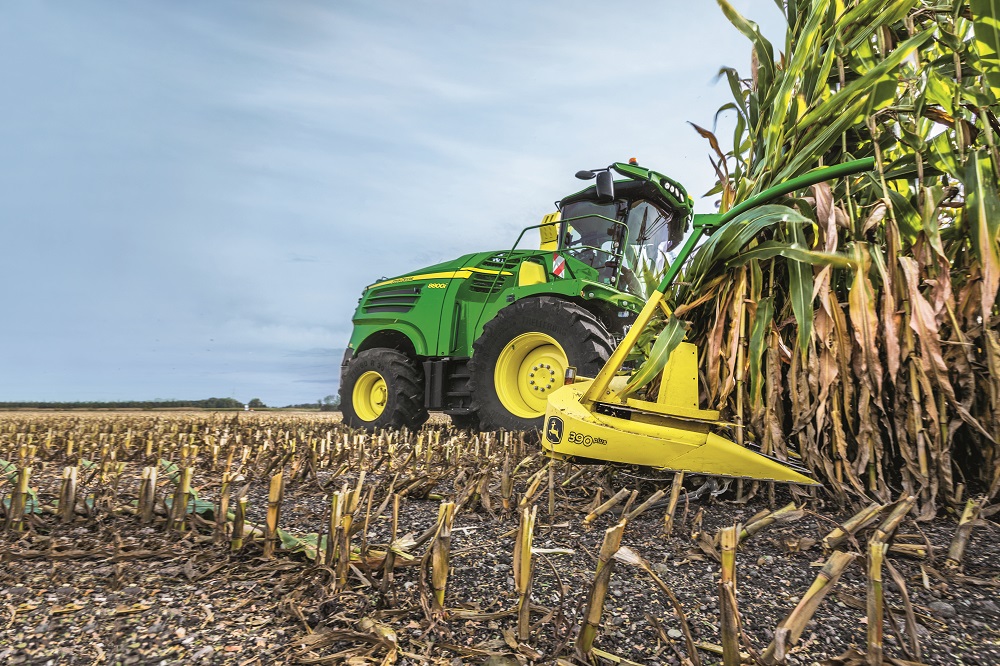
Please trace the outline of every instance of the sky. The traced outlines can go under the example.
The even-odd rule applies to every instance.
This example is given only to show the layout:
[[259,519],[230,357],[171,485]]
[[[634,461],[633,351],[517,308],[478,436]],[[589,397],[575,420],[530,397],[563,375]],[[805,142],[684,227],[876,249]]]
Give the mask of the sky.
[[[270,406],[314,402],[337,391],[341,356],[351,333],[351,315],[366,284],[476,251],[509,248],[520,231],[555,209],[552,202],[582,187],[572,174],[632,158],[680,181],[696,199],[696,212],[712,212],[714,201],[700,198],[714,183],[708,145],[687,122],[712,127],[717,109],[730,100],[729,86],[716,75],[727,64],[748,75],[749,45],[712,2],[636,0],[627,4],[584,0],[469,2],[183,0],[139,3],[34,1],[0,3],[0,239],[0,401],[190,400],[210,397],[259,398]],[[771,0],[736,0],[732,3],[774,40],[783,35],[782,17]]]

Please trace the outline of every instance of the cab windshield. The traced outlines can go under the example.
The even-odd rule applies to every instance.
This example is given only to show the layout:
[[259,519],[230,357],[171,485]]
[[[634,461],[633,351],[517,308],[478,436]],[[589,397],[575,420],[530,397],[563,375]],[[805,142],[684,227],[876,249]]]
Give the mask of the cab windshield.
[[588,201],[582,201],[566,205],[561,213],[563,221],[560,248],[573,257],[598,271],[600,282],[618,287],[618,266],[622,250],[622,243],[626,235],[626,225],[622,223],[627,207],[623,201],[604,204]]
[[669,262],[667,252],[678,242],[670,237],[672,215],[649,202],[640,200],[630,201],[619,200],[604,204],[591,201],[578,201],[563,206],[560,249],[598,271],[599,281],[645,299],[654,288]]
[[669,264],[668,252],[676,245],[677,239],[671,237],[671,229],[672,213],[664,211],[651,203],[644,201],[633,202],[628,212],[627,218],[628,238],[625,250],[625,263],[627,270],[623,272],[620,288],[645,298],[654,290]]

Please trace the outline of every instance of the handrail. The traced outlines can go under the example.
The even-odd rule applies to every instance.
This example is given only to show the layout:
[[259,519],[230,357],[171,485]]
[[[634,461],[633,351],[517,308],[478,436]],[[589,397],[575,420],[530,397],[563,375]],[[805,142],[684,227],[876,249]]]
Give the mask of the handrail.
[[[545,222],[523,228],[509,251],[504,252],[504,263],[515,251],[526,231],[556,224],[561,225],[565,222],[588,218],[598,218],[625,228],[624,240],[620,245],[620,250],[617,254],[606,251],[601,248],[587,245],[577,246],[582,249],[591,249],[608,255],[617,258],[621,265],[624,259],[624,248],[627,244],[628,238],[628,225],[621,221],[597,214],[592,214],[565,218],[552,222]],[[475,329],[478,329],[488,303],[488,297],[483,302],[476,320]],[[494,290],[503,272],[502,268],[493,279],[488,296],[494,294]],[[539,249],[538,254],[526,255],[518,262],[518,266],[529,257],[547,254]],[[568,248],[562,248],[562,238],[560,238],[558,251],[564,251]],[[574,279],[576,274],[571,274]],[[613,286],[617,288],[617,283]],[[620,271],[618,277],[620,278]]]

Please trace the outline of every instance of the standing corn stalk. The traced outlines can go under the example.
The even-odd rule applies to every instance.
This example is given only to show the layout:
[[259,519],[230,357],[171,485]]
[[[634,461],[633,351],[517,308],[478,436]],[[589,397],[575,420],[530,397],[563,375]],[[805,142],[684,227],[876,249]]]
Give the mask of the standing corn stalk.
[[673,478],[667,510],[664,517],[664,534],[669,537],[672,533],[675,521],[674,516],[679,499],[680,493],[683,486],[684,472],[676,472]]
[[[78,472],[79,468],[75,466],[64,468],[59,504],[59,513],[63,522],[67,523],[72,522],[75,517],[75,512]],[[152,506],[148,511],[152,512]],[[142,515],[145,516],[145,510]],[[140,503],[142,499],[140,496]]]
[[454,517],[455,504],[451,502],[445,502],[440,505],[437,526],[437,531],[431,547],[432,585],[434,594],[433,603],[433,608],[436,614],[443,614],[445,607],[445,597],[448,573],[452,526]]
[[265,558],[273,557],[275,548],[279,538],[277,533],[280,514],[280,508],[283,497],[283,473],[279,472],[270,478],[268,507],[266,516],[263,554]]
[[954,569],[959,567],[963,557],[966,546],[971,535],[972,530],[977,520],[983,504],[977,503],[974,499],[969,499],[966,504],[954,537],[950,545],[948,555],[946,562],[946,567]]
[[383,564],[383,577],[381,582],[380,591],[382,599],[382,603],[387,603],[389,589],[392,586],[396,554],[400,504],[400,499],[398,494],[392,493],[392,506],[391,523],[389,543]]
[[245,526],[245,519],[248,500],[243,496],[237,497],[237,503],[235,508],[233,525],[231,539],[230,543],[232,552],[237,552],[242,549]]
[[623,520],[616,525],[606,530],[603,542],[599,553],[595,578],[589,593],[583,622],[575,646],[578,657],[584,659],[592,650],[603,612],[604,601],[607,594],[614,563],[613,559],[620,546],[623,532],[626,524]]
[[10,500],[9,508],[7,512],[5,529],[19,531],[24,531],[24,516],[27,503],[29,499],[29,480],[31,471],[30,467],[25,466],[18,471],[16,477],[16,484]]
[[882,662],[883,649],[882,644],[883,635],[884,601],[882,575],[882,565],[889,545],[877,539],[872,539],[868,545],[867,612],[867,631],[868,663],[872,666],[879,666]]
[[518,597],[518,640],[525,641],[529,638],[530,616],[530,595],[533,571],[532,545],[534,528],[537,514],[537,506],[521,509],[521,517],[513,559],[515,587]]
[[191,483],[193,472],[193,467],[184,467],[179,474],[177,483],[171,506],[171,516],[168,522],[170,529],[180,531],[184,531],[188,507],[191,497]]
[[739,642],[739,636],[740,632],[735,592],[735,566],[736,548],[738,540],[735,526],[720,530],[721,568],[719,586],[720,604],[720,629],[723,652],[723,661],[726,666],[736,666],[740,665]]
[[222,544],[225,540],[225,531],[228,521],[228,516],[230,496],[231,476],[229,472],[223,472],[218,508],[216,516],[216,541]]

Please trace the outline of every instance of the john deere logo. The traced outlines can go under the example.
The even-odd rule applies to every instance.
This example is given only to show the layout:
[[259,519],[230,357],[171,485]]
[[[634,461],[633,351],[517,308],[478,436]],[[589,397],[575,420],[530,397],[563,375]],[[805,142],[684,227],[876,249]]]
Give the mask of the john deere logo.
[[549,442],[553,444],[557,444],[561,442],[563,431],[563,421],[558,417],[553,416],[549,418],[546,430],[546,437]]

